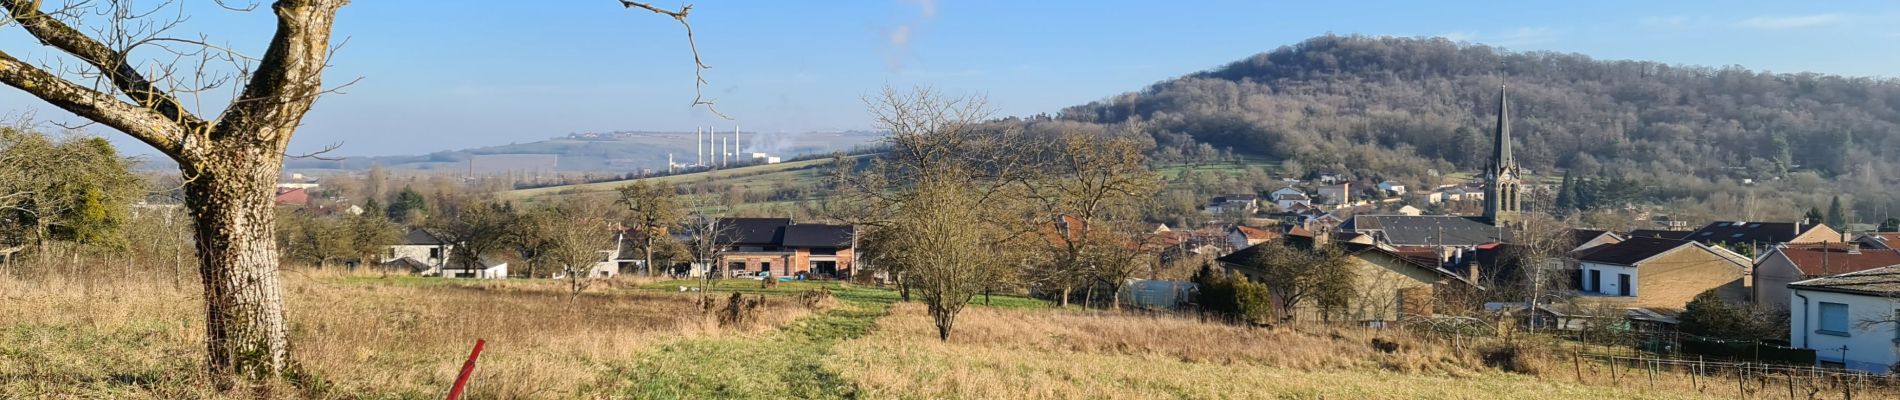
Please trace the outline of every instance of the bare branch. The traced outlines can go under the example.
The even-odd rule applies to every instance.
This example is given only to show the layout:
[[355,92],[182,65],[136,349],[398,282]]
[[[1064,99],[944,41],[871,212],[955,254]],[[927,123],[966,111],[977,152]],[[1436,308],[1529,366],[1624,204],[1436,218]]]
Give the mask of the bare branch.
[[697,48],[692,27],[687,18],[693,6],[689,4],[684,5],[677,11],[672,11],[641,2],[625,0],[620,0],[624,8],[632,9],[636,8],[671,17],[677,21],[683,26],[695,66],[695,96],[690,106],[705,106],[708,111],[723,119],[730,120],[734,119],[718,111],[715,106],[717,99],[704,98],[703,89],[708,82],[703,75],[706,70],[712,68],[704,62]]
[[[113,49],[49,15],[38,10],[39,0],[0,0],[8,13],[22,28],[45,44],[65,52],[92,65],[105,75],[115,87],[140,105],[155,110],[167,119],[178,122],[192,128],[204,126],[204,121],[184,110],[181,103],[174,96],[159,89],[144,75],[126,61],[126,53]],[[175,25],[175,21],[156,30],[161,31]]]

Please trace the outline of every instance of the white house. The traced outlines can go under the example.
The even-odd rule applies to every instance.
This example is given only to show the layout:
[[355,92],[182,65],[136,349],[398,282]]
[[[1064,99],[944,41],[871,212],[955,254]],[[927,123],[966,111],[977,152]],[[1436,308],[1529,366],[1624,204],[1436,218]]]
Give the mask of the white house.
[[508,266],[506,262],[484,258],[472,263],[462,262],[454,262],[444,265],[440,268],[442,277],[449,278],[503,279],[508,278]]
[[1894,321],[1900,318],[1900,265],[1896,265],[1827,277],[1806,280],[1788,284],[1790,295],[1790,340],[1793,347],[1814,349],[1820,364],[1878,373],[1888,373],[1900,359],[1900,330]]
[[1230,248],[1235,250],[1242,249],[1279,237],[1280,236],[1264,229],[1257,228],[1241,225],[1234,225],[1228,230],[1227,239]]
[[1350,183],[1341,183],[1336,185],[1320,186],[1317,191],[1318,196],[1324,198],[1324,204],[1331,205],[1335,205],[1344,204],[1351,201],[1350,194]]
[[1268,196],[1276,198],[1282,195],[1303,195],[1307,194],[1303,191],[1289,186],[1270,192]]
[[1274,194],[1274,201],[1280,210],[1292,210],[1297,206],[1302,205],[1307,206],[1311,206],[1311,199],[1303,193],[1292,193],[1290,194]]
[[1406,205],[1401,207],[1397,210],[1398,215],[1414,216],[1418,216],[1422,214],[1422,210],[1417,208],[1410,205]]
[[1205,213],[1212,214],[1218,214],[1232,212],[1251,213],[1257,211],[1257,206],[1258,196],[1249,194],[1232,194],[1216,197],[1204,209]]
[[1396,195],[1403,196],[1406,192],[1406,187],[1400,184],[1392,181],[1385,181],[1377,184],[1378,190]]
[[404,235],[401,241],[396,244],[388,246],[379,263],[386,264],[391,263],[403,258],[408,258],[422,263],[432,267],[440,267],[454,246],[422,230],[412,229]]

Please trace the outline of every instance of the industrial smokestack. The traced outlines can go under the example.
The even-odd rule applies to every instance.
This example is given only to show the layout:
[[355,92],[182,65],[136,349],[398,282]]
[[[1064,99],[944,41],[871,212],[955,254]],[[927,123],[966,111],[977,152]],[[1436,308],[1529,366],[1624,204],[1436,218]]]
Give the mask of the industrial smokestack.
[[704,153],[704,137],[702,128],[696,127],[696,135],[695,142],[696,146],[695,163],[702,166],[704,163],[703,157]]
[[743,143],[740,139],[740,132],[738,124],[735,123],[734,134],[733,138],[734,144],[733,153],[734,151],[735,157],[741,150],[741,143]]

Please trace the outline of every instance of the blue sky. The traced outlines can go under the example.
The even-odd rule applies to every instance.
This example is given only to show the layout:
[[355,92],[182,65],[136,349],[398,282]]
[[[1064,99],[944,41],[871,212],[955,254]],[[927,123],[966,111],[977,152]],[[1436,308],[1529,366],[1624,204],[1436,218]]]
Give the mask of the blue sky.
[[[930,85],[951,93],[985,93],[1003,115],[1036,114],[1091,101],[1328,33],[1406,36],[1440,36],[1520,50],[1574,51],[1602,59],[1637,59],[1711,66],[1734,65],[1779,72],[1811,71],[1856,76],[1900,76],[1900,2],[1855,1],[1787,2],[1594,1],[1557,4],[1534,2],[1378,1],[1374,2],[878,0],[816,2],[708,0],[696,3],[692,17],[701,52],[710,66],[706,91],[734,121],[723,121],[688,105],[693,96],[690,57],[680,26],[667,18],[620,8],[615,0],[499,1],[357,0],[339,12],[335,38],[348,41],[333,58],[325,83],[359,82],[319,101],[292,143],[296,152],[340,142],[342,155],[408,154],[536,140],[575,132],[617,130],[688,130],[702,125],[790,131],[870,128],[860,97],[886,86]],[[192,19],[179,29],[260,54],[273,23],[267,11],[238,13],[214,9],[209,0],[184,0]],[[42,120],[72,118],[9,87],[0,87],[0,116],[31,112]],[[54,56],[14,26],[0,27],[0,50],[26,60]],[[102,127],[91,128],[139,154],[150,150]]]

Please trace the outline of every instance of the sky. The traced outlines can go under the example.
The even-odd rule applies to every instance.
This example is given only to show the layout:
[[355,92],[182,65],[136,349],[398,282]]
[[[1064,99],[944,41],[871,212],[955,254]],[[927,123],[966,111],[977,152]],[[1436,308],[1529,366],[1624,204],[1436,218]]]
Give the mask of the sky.
[[[683,28],[667,17],[620,7],[617,0],[501,1],[356,0],[339,11],[333,40],[337,48],[324,84],[341,88],[319,100],[292,141],[293,154],[338,145],[333,155],[399,155],[541,140],[570,133],[624,130],[689,131],[698,126],[786,132],[873,128],[861,98],[885,88],[926,85],[950,94],[984,94],[1001,115],[1051,113],[1325,34],[1442,37],[1524,51],[1578,52],[1600,59],[1632,59],[1705,66],[1738,65],[1757,70],[1900,78],[1900,2],[1639,1],[1541,2],[1383,1],[1007,1],[1003,0],[707,1],[695,2],[689,18],[706,65],[704,92],[731,121],[692,106],[694,70]],[[191,17],[173,32],[251,54],[261,54],[275,25],[267,6],[247,13],[216,8],[211,0],[182,0],[183,7],[158,13]],[[0,116],[69,123],[76,118],[12,88],[0,86]],[[24,60],[58,60],[60,56],[11,25],[0,25],[0,50]],[[105,127],[91,126],[86,131],[112,139],[130,154],[153,154],[149,148]],[[200,114],[216,114],[219,97],[206,94]],[[675,9],[682,3],[661,1],[654,5]]]

